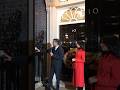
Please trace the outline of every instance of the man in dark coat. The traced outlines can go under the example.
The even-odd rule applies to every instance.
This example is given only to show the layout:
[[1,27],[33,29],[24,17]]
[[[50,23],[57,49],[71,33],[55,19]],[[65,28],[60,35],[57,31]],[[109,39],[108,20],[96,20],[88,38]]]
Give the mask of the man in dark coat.
[[60,45],[60,41],[58,39],[54,39],[53,42],[53,46],[54,46],[51,50],[50,54],[52,58],[52,59],[51,63],[52,62],[51,66],[51,70],[49,79],[48,84],[48,90],[50,90],[50,88],[52,85],[52,80],[55,73],[56,77],[56,85],[55,90],[59,90],[60,78],[60,77],[62,66],[64,55],[64,51]]

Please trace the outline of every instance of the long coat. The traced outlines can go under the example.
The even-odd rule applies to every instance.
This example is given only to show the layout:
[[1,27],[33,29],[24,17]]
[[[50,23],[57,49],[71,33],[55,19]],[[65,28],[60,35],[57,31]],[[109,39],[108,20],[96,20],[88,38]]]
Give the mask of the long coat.
[[84,87],[85,84],[84,79],[84,69],[85,55],[85,51],[82,49],[78,49],[76,52],[75,59],[76,59],[74,63],[73,61],[73,85],[76,87]]
[[95,90],[117,90],[117,88],[120,84],[120,58],[118,58],[111,54],[107,55],[105,55],[100,61],[99,65],[97,78],[98,80],[97,84],[95,88]]

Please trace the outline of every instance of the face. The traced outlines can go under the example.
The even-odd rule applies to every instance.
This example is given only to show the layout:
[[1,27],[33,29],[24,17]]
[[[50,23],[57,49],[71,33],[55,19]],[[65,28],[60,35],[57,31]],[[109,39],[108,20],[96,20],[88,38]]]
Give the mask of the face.
[[80,48],[80,46],[76,41],[76,44],[77,48]]
[[103,43],[100,44],[102,51],[108,51],[108,47]]
[[53,41],[53,46],[56,47],[58,45],[56,41]]

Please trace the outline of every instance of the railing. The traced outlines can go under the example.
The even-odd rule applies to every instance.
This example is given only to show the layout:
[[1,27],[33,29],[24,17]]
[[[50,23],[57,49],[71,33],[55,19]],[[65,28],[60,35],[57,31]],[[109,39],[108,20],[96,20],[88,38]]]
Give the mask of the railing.
[[16,65],[10,62],[4,62],[1,58],[0,63],[0,90],[20,90],[19,88],[20,76],[19,78],[20,73],[20,69],[16,67]]
[[33,77],[33,73],[35,73],[31,71],[31,67],[32,68],[34,67],[29,65],[34,65],[30,63],[22,64],[20,64],[20,65],[13,62],[3,62],[5,61],[0,58],[0,90],[31,90],[31,88],[33,88],[32,90],[34,90],[34,87],[33,82],[34,84]]

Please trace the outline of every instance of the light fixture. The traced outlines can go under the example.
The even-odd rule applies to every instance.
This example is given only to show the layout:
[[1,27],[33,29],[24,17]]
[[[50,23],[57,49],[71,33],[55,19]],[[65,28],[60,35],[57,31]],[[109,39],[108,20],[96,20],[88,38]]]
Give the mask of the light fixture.
[[60,0],[58,1],[63,2],[67,1],[69,0]]

